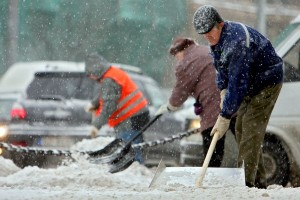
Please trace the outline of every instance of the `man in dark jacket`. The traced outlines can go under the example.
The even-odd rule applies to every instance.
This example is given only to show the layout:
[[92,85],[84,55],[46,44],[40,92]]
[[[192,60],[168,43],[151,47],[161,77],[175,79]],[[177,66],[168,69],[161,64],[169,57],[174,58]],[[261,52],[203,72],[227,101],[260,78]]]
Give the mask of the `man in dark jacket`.
[[262,157],[262,147],[267,125],[274,106],[281,89],[283,80],[283,64],[282,59],[278,56],[269,40],[253,28],[237,22],[224,21],[214,7],[206,5],[197,9],[194,15],[194,26],[198,34],[202,34],[209,43],[214,60],[214,64],[217,70],[217,85],[221,92],[223,106],[215,125],[211,133],[212,136],[218,131],[220,139],[226,132],[232,117],[237,111],[236,130],[236,137],[239,149],[238,162],[239,168],[244,162],[246,179],[246,185],[250,187],[267,188],[266,175]]
[[[125,143],[135,136],[140,129],[149,121],[149,111],[147,106],[147,102],[142,93],[126,72],[118,68],[113,66],[109,63],[101,56],[95,53],[88,56],[86,60],[86,73],[90,78],[99,82],[100,86],[100,90],[98,96],[97,94],[88,106],[87,104],[86,111],[97,113],[92,122],[92,127],[91,136],[94,138],[103,125],[107,124],[111,127],[113,127],[116,133],[116,138],[121,138]],[[136,153],[135,159],[141,163],[143,163],[142,153],[140,149],[135,149]],[[141,134],[133,143],[138,143],[143,142],[143,138]]]
[[[162,106],[157,112],[167,112],[168,109],[174,111],[181,107],[188,97],[192,96],[195,100],[195,114],[200,116],[201,122],[201,133],[203,137],[203,146],[204,158],[208,151],[212,138],[210,134],[220,111],[220,98],[219,91],[215,83],[216,74],[213,65],[212,57],[209,54],[209,46],[199,45],[192,39],[184,37],[175,39],[168,52],[178,61],[175,70],[176,82],[169,100],[168,104]],[[215,149],[209,164],[210,167],[220,167],[223,158],[225,137],[217,142]],[[234,134],[234,119],[232,122],[232,131]]]

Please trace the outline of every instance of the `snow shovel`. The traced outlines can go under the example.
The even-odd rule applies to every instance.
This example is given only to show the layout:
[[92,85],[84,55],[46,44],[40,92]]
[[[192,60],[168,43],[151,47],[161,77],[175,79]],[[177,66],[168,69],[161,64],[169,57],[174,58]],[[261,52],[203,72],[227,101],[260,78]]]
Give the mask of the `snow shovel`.
[[[145,143],[145,145],[141,145],[135,144],[137,145],[131,145],[124,149],[124,150],[126,153],[122,155],[117,159],[115,159],[112,163],[111,162],[112,166],[110,170],[111,173],[115,173],[119,171],[121,171],[125,169],[132,164],[133,160],[134,162],[135,153],[134,149],[138,148],[142,148],[146,146],[150,147],[153,146],[161,144],[164,144],[168,142],[172,142],[177,139],[182,139],[180,138],[186,137],[192,134],[198,133],[200,129],[201,128],[197,128],[197,129],[190,130],[183,133],[179,133],[179,134],[168,137],[155,141],[153,141],[149,143]],[[158,171],[156,172],[157,176],[156,174],[157,178],[162,170],[163,171],[162,167],[160,167]],[[162,166],[164,165],[162,159],[161,160],[159,165]]]
[[[163,115],[161,114],[157,115],[146,124],[138,133],[125,144],[122,140],[123,139],[116,139],[102,149],[96,151],[90,152],[88,154],[92,159],[91,158],[92,162],[99,164],[104,163],[116,164],[118,162],[122,159],[127,159],[126,164],[132,157],[134,158],[135,153],[131,146],[131,143],[142,134],[149,127],[157,120]],[[129,166],[134,160],[133,158],[133,161],[129,164],[128,162]],[[121,167],[115,166],[119,169]]]
[[[245,176],[244,167],[238,168],[208,168],[209,163],[216,144],[219,136],[219,132],[215,133],[211,143],[207,154],[202,167],[168,167],[160,166],[161,163],[159,164],[158,169],[163,169],[159,178],[156,173],[151,183],[151,187],[160,186],[172,186],[181,185],[189,187],[193,187],[196,181],[196,187],[222,187],[241,186],[245,186]],[[207,177],[204,179],[206,173]],[[196,175],[198,177],[196,180]]]

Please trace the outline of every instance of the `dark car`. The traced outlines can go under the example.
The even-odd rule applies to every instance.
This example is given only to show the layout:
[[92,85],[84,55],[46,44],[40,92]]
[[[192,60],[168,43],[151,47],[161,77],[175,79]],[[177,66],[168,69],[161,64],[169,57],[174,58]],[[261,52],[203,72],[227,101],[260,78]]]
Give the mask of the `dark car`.
[[[54,149],[67,150],[76,143],[84,139],[90,138],[89,131],[90,133],[91,114],[85,112],[84,108],[86,105],[98,91],[99,84],[85,76],[84,67],[77,64],[72,67],[72,64],[66,68],[60,68],[60,64],[48,66],[42,69],[40,65],[48,65],[44,63],[39,63],[38,69],[34,69],[35,63],[30,68],[33,74],[32,79],[27,86],[23,96],[15,101],[11,109],[10,114],[11,120],[8,127],[8,136],[4,141],[17,145],[34,148]],[[125,69],[137,84],[149,102],[150,113],[152,117],[157,108],[166,101],[157,83],[151,78],[147,76],[135,67],[118,64],[113,65]],[[162,117],[143,134],[146,141],[158,139],[184,131],[184,120],[170,114]],[[179,141],[160,146],[147,148],[145,152],[145,159],[147,165],[157,164],[163,155],[166,163],[170,165],[178,165],[180,152]],[[40,155],[33,155],[15,152],[7,151],[2,154],[11,159],[20,166],[35,165],[42,166],[48,160],[48,156]],[[100,136],[113,135],[104,128],[99,133]],[[12,70],[17,71],[15,68],[23,68],[24,66],[17,64]],[[25,63],[27,66],[31,63]]]

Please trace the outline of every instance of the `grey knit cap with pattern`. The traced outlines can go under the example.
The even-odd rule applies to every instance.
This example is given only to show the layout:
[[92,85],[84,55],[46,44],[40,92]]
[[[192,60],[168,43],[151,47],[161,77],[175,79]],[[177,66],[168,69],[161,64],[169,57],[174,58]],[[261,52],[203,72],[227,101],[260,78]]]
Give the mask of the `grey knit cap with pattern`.
[[199,7],[194,14],[193,19],[194,28],[198,34],[203,34],[207,33],[213,28],[216,23],[220,23],[224,21],[219,14],[216,9],[212,6],[208,5],[204,5],[204,6]]

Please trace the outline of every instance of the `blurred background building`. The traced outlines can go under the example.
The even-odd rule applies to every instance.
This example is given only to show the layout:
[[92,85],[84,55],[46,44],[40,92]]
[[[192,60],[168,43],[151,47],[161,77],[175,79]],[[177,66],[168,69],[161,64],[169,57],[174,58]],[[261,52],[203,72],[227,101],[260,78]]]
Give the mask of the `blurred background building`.
[[92,0],[73,1],[69,0],[1,0],[0,5],[0,21],[1,25],[0,34],[0,57],[1,61],[0,72],[0,77],[11,64],[20,61],[49,60],[65,60],[82,62],[87,53],[97,51],[111,61],[138,66],[147,74],[159,81],[165,87],[170,87],[173,83],[173,72],[172,67],[173,61],[168,54],[168,49],[175,36],[187,36],[195,38],[200,43],[205,43],[200,36],[195,33],[192,24],[192,15],[200,5],[209,4],[215,6],[226,20],[243,22],[258,29],[272,41],[292,19],[300,13],[300,0],[294,0],[192,0],[166,0],[162,1],[156,0],[106,0],[102,1]]

